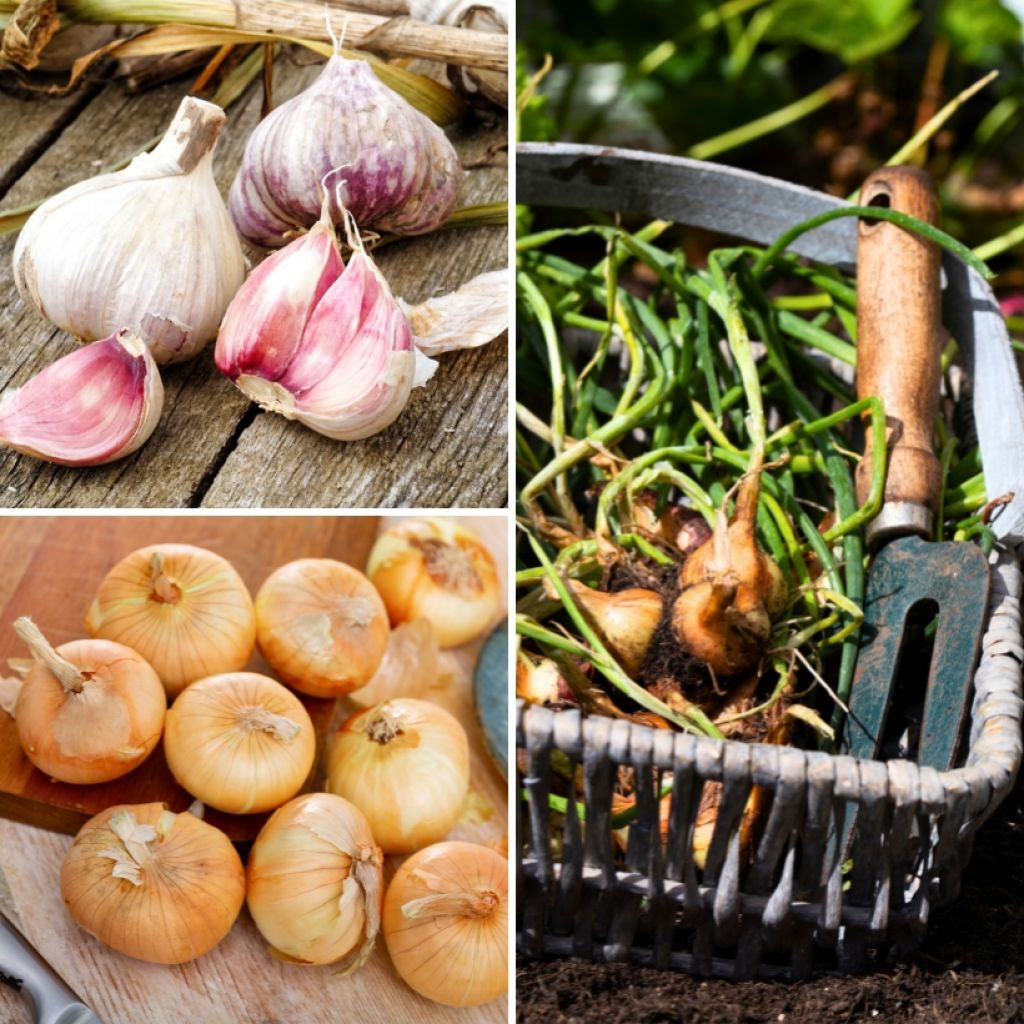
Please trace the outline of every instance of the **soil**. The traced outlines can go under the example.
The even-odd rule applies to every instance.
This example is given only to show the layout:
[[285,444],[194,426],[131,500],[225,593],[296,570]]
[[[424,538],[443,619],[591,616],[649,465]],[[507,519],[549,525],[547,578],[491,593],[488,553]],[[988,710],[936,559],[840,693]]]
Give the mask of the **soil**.
[[516,1018],[522,1024],[803,1024],[851,1024],[864,1021],[880,1024],[1003,1024],[1024,1021],[1024,781],[1020,783],[978,835],[957,902],[933,914],[926,945],[912,957],[859,977],[822,976],[803,983],[698,980],[681,974],[622,964],[593,964],[572,960],[520,963],[516,983]]

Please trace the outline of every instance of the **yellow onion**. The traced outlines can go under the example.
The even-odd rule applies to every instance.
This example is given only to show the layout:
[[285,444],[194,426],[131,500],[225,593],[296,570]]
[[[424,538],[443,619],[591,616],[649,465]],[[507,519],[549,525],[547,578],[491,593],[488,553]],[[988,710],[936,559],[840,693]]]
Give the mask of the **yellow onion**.
[[332,964],[346,957],[341,974],[357,969],[370,956],[379,930],[382,889],[382,854],[361,811],[346,800],[330,794],[316,793],[297,797],[273,813],[252,845],[247,868],[247,900],[251,915],[275,957],[303,964]]
[[263,584],[256,597],[257,644],[264,659],[284,682],[301,692],[315,697],[337,697],[348,693],[366,683],[378,669],[387,647],[389,631],[387,613],[379,595],[363,574],[347,564],[329,559],[300,559],[278,568]]
[[185,790],[209,806],[233,814],[255,813],[277,808],[297,793],[309,775],[315,755],[315,733],[309,714],[292,692],[267,676],[245,672],[210,677],[191,684],[179,695],[167,713],[164,746],[167,762],[176,780]]
[[392,626],[423,617],[432,623],[442,648],[457,646],[475,640],[493,623],[502,606],[499,580],[495,564],[488,550],[474,533],[448,520],[430,519],[399,523],[381,534],[371,552],[366,573],[383,598]]
[[457,821],[469,788],[469,754],[467,736],[459,721],[442,708],[426,701],[397,698],[349,717],[329,742],[326,765],[326,789],[351,801],[365,813],[375,838],[386,853],[407,853],[442,839]]
[[453,841],[436,844],[415,854],[402,864],[388,889],[384,903],[383,926],[386,944],[395,969],[407,984],[423,996],[446,1005],[473,1006],[492,1000],[508,990],[508,861],[498,853],[482,845]]
[[757,665],[771,637],[772,621],[784,610],[788,597],[785,581],[778,566],[756,543],[756,516],[759,493],[760,458],[741,483],[732,520],[728,519],[724,505],[719,511],[713,535],[685,559],[680,575],[681,592],[673,607],[671,624],[682,646],[718,674],[732,675]]
[[203,548],[182,544],[160,544],[142,548],[125,557],[104,577],[84,621],[91,635],[125,644],[145,656],[160,677],[168,694],[172,698],[194,680],[243,668],[251,655],[255,640],[255,623],[251,598],[240,576],[224,558]]
[[663,599],[658,593],[646,589],[634,588],[609,593],[593,589],[576,580],[568,580],[567,584],[574,598],[589,621],[596,627],[609,650],[630,676],[636,676],[642,668],[663,612]]
[[123,954],[154,963],[174,964],[187,962],[207,952],[227,934],[245,901],[245,873],[238,853],[223,832],[187,812],[175,815],[161,803],[113,806],[90,819],[78,833],[63,862],[60,880],[62,898],[72,918],[106,945]]
[[14,630],[29,647],[36,659],[21,685],[14,713],[20,742],[27,757],[39,770],[60,781],[79,784],[106,782],[126,774],[147,758],[160,739],[167,702],[157,674],[139,654],[120,644],[102,640],[79,640],[53,649],[31,619],[23,617],[15,621]]

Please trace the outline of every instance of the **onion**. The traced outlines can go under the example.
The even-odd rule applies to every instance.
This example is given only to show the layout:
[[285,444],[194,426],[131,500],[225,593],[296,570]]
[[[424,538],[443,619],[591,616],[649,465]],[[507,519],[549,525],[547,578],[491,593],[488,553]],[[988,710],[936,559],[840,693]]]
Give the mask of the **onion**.
[[15,623],[15,630],[37,659],[27,673],[18,694],[15,717],[20,744],[29,760],[42,772],[63,782],[81,784],[105,782],[126,775],[149,755],[160,739],[167,701],[157,674],[140,655],[120,644],[102,640],[73,641],[54,650],[30,618],[21,617]]
[[240,857],[224,833],[187,812],[175,815],[160,803],[113,806],[90,819],[78,833],[62,864],[60,883],[62,896],[72,918],[106,945],[128,956],[156,963],[173,964],[187,962],[207,952],[228,933],[241,908],[245,895],[245,876]]
[[382,596],[393,626],[422,617],[431,621],[443,649],[476,640],[492,623],[502,608],[500,586],[495,564],[488,550],[474,533],[448,520],[428,519],[396,524],[380,535],[371,552],[367,574]]
[[386,894],[383,915],[385,942],[396,970],[406,983],[426,998],[452,1006],[473,1006],[494,999],[508,990],[508,861],[497,852],[476,844],[452,841],[431,846],[410,857],[398,870]]
[[255,640],[255,623],[251,599],[241,577],[225,559],[203,548],[181,544],[161,544],[141,548],[121,560],[103,579],[85,619],[90,634],[127,645],[147,659],[160,677],[169,696],[174,697],[191,681],[243,668],[252,653]]
[[275,957],[302,964],[330,964],[347,957],[342,974],[361,967],[372,951],[379,928],[382,885],[382,854],[361,811],[343,798],[319,792],[295,798],[272,814],[252,846],[247,869],[247,897],[250,913]]
[[326,789],[355,803],[366,815],[375,838],[386,853],[408,853],[443,838],[456,823],[469,788],[469,751],[465,730],[449,712],[429,702],[412,699],[395,699],[350,717],[329,741],[326,764]]
[[302,559],[278,568],[263,584],[256,597],[257,643],[262,656],[284,682],[301,692],[318,697],[338,697],[358,688],[371,678],[382,661],[387,646],[389,632],[386,609],[377,592],[363,574],[345,563],[327,559]]
[[578,581],[569,579],[565,582],[586,616],[597,628],[610,651],[630,677],[636,676],[642,668],[663,612],[663,601],[660,594],[646,589],[634,588],[609,593],[593,589]]
[[312,769],[316,745],[314,729],[308,713],[293,693],[272,679],[255,673],[234,673],[210,677],[191,684],[180,694],[167,714],[164,745],[167,762],[177,782],[192,795],[216,809],[235,814],[262,812],[279,806],[298,792]]

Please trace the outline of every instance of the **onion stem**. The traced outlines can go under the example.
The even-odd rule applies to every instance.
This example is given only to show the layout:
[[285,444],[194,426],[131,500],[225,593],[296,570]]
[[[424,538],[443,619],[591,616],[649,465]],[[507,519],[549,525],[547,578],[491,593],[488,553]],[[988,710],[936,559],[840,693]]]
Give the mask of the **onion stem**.
[[14,629],[19,638],[29,647],[32,653],[58,679],[66,693],[81,693],[90,676],[82,672],[69,661],[58,654],[29,616],[23,616],[14,621]]

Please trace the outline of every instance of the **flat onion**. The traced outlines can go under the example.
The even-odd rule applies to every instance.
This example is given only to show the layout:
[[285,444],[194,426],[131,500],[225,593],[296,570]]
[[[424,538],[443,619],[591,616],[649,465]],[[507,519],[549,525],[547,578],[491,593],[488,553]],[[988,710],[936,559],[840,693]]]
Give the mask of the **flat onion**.
[[308,776],[315,756],[315,732],[308,713],[295,695],[279,683],[261,674],[242,672],[209,677],[191,684],[178,696],[166,717],[164,749],[168,765],[179,784],[203,803],[234,815],[261,812],[278,807],[298,792]]
[[366,574],[382,596],[393,626],[422,617],[431,621],[442,648],[461,645],[477,638],[493,623],[501,608],[500,584],[494,561],[487,549],[473,532],[447,520],[429,519],[399,523],[380,535],[371,552]]
[[91,635],[123,643],[142,654],[158,673],[170,698],[194,680],[243,668],[251,655],[255,640],[255,622],[251,598],[240,576],[224,558],[203,548],[182,544],[161,544],[143,547],[127,556],[104,577],[84,621]]
[[363,574],[347,564],[329,559],[300,559],[278,568],[263,584],[256,597],[257,644],[264,659],[284,682],[307,695],[337,698],[365,684],[377,671],[387,647],[389,631],[386,608],[377,592]]
[[65,856],[61,871],[61,893],[72,919],[112,949],[145,961],[168,964],[184,963],[206,953],[228,933],[245,900],[245,874],[239,855],[224,833],[189,813],[173,814],[161,803],[110,807],[86,822]]
[[425,701],[400,697],[349,717],[329,742],[326,765],[326,789],[357,805],[367,817],[375,839],[386,853],[408,853],[440,840],[455,825],[469,788],[469,751],[465,730],[454,716],[442,708]]
[[361,966],[372,952],[380,924],[380,907],[383,884],[382,852],[375,843],[365,816],[351,802],[323,792],[299,796],[275,811],[260,832],[251,849],[247,870],[247,902],[253,919],[275,957],[300,964],[331,964],[347,957],[340,973],[347,973]]
[[14,711],[19,740],[28,759],[41,771],[60,781],[78,784],[106,782],[125,775],[143,761],[158,743],[164,722],[166,698],[158,676],[140,655],[120,644],[102,640],[79,640],[53,649],[31,619],[23,617],[15,621],[14,630],[29,647],[36,659],[21,685]]
[[492,1000],[507,991],[508,955],[508,861],[498,853],[482,845],[454,841],[437,844],[416,853],[401,865],[386,893],[383,915],[383,929],[389,954],[397,972],[410,987],[429,999],[451,1006],[473,1006]]

